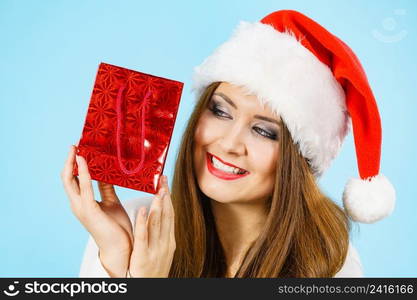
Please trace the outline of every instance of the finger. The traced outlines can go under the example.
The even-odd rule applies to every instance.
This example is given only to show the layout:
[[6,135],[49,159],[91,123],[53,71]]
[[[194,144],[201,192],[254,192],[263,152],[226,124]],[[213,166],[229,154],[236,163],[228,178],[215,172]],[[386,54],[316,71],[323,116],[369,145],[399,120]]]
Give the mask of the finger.
[[71,146],[68,155],[67,159],[64,165],[64,168],[61,173],[61,177],[66,191],[70,196],[71,197],[78,195],[80,193],[77,182],[75,180],[76,177],[73,174],[73,168],[75,157],[75,150],[74,146]]
[[166,175],[162,176],[162,182],[161,180],[162,186],[162,191],[166,193],[168,196],[166,199],[166,201],[163,201],[163,208],[162,208],[165,213],[166,214],[171,218],[173,218],[175,216],[171,196],[169,189],[167,177]]
[[145,206],[142,206],[138,211],[136,218],[134,234],[134,249],[136,249],[140,252],[146,250],[148,247],[148,232],[146,224],[147,216],[147,210]]
[[169,188],[167,177],[165,174],[162,179],[162,181],[163,189],[167,191],[167,200],[169,200],[164,202],[164,203],[166,207],[169,207],[170,211],[170,221],[171,219],[169,230],[169,236],[171,240],[171,241],[175,243],[175,213]]
[[175,222],[176,218],[174,206],[172,200],[171,194],[169,191],[169,189],[167,177],[166,178],[166,187],[169,193],[169,200],[168,202],[171,209],[171,213],[172,215],[171,219],[170,234],[170,238],[171,242],[174,246],[176,245],[175,238],[175,227],[176,223]]
[[147,221],[148,235],[148,242],[150,247],[155,247],[158,243],[160,238],[161,208],[161,197],[160,195],[156,195],[152,203],[148,217]]
[[[170,196],[170,192],[168,182],[167,176],[164,175],[163,178],[162,182],[165,190],[168,194]],[[172,201],[171,200],[171,196],[170,198],[169,196],[169,201],[167,202],[168,206],[169,206],[173,209]]]
[[172,220],[172,223],[170,229],[170,240],[171,244],[176,246],[175,231],[175,215]]
[[157,195],[161,200],[161,210],[160,231],[160,239],[166,243],[167,239],[167,232],[169,229],[169,218],[170,220],[169,211],[169,207],[166,202],[166,198],[167,190],[164,180],[165,180],[165,176],[163,174],[159,179],[159,189]]
[[162,203],[163,201],[162,208],[163,206],[162,210],[161,231],[161,240],[168,244],[170,237],[170,232],[173,221],[173,212],[171,207],[169,203],[171,201],[170,196],[168,192],[165,192],[163,196],[162,197]]
[[102,202],[109,202],[118,203],[120,202],[115,190],[114,186],[111,184],[98,181],[97,183],[99,191],[101,196]]
[[163,187],[162,178],[163,178],[161,175],[158,181],[157,190],[157,194],[156,192],[155,196],[157,195],[161,195]]
[[95,202],[94,197],[93,189],[90,175],[89,173],[87,164],[84,158],[81,156],[76,155],[76,160],[78,165],[79,173],[80,193],[82,198],[91,204],[91,202]]

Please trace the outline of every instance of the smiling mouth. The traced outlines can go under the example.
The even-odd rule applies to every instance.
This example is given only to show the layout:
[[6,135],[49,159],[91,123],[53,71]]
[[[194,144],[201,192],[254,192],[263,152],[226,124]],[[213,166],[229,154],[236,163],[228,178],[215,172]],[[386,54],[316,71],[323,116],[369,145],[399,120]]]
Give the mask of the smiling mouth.
[[229,163],[227,163],[223,161],[219,158],[208,152],[207,151],[207,155],[209,160],[214,168],[218,170],[231,175],[235,175],[239,176],[248,174],[249,172],[244,169],[238,167]]

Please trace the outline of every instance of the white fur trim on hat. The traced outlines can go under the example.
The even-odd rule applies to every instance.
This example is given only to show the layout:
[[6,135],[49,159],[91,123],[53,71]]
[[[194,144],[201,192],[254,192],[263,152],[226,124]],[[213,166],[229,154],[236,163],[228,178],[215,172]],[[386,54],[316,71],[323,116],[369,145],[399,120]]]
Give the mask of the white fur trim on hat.
[[294,143],[298,143],[301,154],[308,159],[315,175],[320,176],[329,167],[331,162],[337,155],[345,137],[350,129],[350,118],[346,110],[345,97],[344,91],[333,75],[330,69],[301,44],[291,32],[281,33],[269,25],[258,22],[250,23],[241,21],[231,39],[223,44],[199,66],[195,67],[193,90],[197,90],[197,100],[206,87],[212,83],[218,81],[228,82],[241,87],[249,94],[256,95],[262,104],[267,104],[284,121],[290,132]]
[[389,181],[382,173],[378,175],[365,180],[353,178],[349,180],[345,187],[343,195],[343,204],[346,211],[354,221],[365,223],[373,223],[391,214],[394,208],[396,195],[395,194],[395,189]]

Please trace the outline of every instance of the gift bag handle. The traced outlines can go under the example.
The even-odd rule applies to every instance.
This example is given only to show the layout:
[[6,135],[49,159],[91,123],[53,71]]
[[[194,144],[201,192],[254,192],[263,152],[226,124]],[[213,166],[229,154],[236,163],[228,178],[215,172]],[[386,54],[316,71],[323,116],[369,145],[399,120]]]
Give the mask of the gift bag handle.
[[144,162],[145,151],[144,146],[145,124],[145,115],[146,103],[149,97],[152,93],[150,89],[147,92],[144,99],[139,108],[140,112],[141,130],[141,137],[139,145],[141,156],[139,165],[133,170],[127,170],[122,161],[121,154],[120,136],[121,132],[122,112],[121,105],[122,107],[122,97],[123,91],[127,85],[122,85],[119,89],[116,102],[117,118],[116,140],[117,152],[117,157],[120,168],[124,173],[129,175],[137,173],[142,167]]

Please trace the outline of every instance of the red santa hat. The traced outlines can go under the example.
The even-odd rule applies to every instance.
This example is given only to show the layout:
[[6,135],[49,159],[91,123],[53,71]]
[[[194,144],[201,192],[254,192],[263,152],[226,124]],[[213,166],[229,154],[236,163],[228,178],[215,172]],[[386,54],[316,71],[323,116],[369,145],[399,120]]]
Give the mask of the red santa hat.
[[301,154],[308,159],[316,177],[320,177],[337,155],[345,137],[352,126],[353,130],[360,179],[352,178],[347,182],[343,195],[343,203],[346,211],[354,221],[365,223],[373,223],[387,216],[393,211],[395,203],[395,190],[387,178],[380,172],[381,140],[381,122],[376,102],[361,63],[351,49],[342,41],[313,20],[296,11],[282,10],[271,13],[259,22],[250,23],[241,21],[232,37],[218,48],[195,69],[193,80],[193,86],[198,98],[209,84],[218,81],[224,81],[244,88],[248,94],[256,95],[262,104],[267,104],[280,116],[288,128],[295,143],[298,143]]

